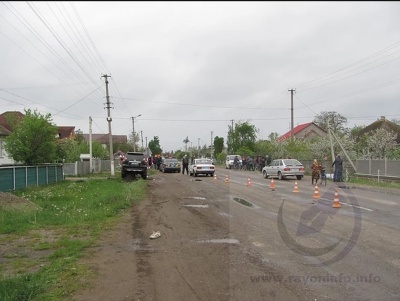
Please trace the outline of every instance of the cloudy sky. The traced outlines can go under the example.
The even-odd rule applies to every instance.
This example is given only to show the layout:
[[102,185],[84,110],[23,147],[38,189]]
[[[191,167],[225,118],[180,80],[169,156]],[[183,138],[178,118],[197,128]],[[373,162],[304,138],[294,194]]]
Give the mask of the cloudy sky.
[[37,110],[42,114],[50,113],[54,123],[60,126],[72,126],[89,134],[89,116],[93,120],[92,133],[108,133],[105,75],[109,75],[109,89],[113,134],[130,136],[133,129],[132,117],[135,117],[134,129],[142,134],[144,144],[157,136],[164,151],[184,149],[183,140],[188,137],[192,146],[207,145],[217,136],[226,138],[229,124],[249,121],[259,130],[258,139],[267,139],[270,133],[275,132],[281,135],[290,130],[291,112],[291,89],[295,90],[293,101],[294,126],[311,121],[323,111],[334,111],[348,118],[348,127],[370,124],[381,116],[391,119],[400,119],[400,2],[144,2],[0,2],[0,64],[2,72],[0,83],[0,112],[11,111]]

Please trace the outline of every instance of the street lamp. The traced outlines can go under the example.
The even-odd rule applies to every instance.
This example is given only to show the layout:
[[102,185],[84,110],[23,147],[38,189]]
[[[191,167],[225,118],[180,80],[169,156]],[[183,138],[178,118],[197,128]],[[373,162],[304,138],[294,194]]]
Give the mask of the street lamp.
[[133,133],[133,140],[134,150],[136,153],[136,139],[134,127],[134,119],[141,116],[141,114],[138,115],[134,117],[132,117]]

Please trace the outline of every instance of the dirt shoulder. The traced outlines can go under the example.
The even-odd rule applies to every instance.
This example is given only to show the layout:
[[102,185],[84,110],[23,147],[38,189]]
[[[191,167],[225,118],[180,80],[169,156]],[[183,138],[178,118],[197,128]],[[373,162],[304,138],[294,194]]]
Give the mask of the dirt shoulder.
[[[230,198],[229,186],[220,178],[217,182],[211,177],[192,177],[180,174],[166,174],[158,173],[153,180],[148,180],[148,194],[145,200],[131,208],[129,213],[125,214],[116,228],[105,235],[96,247],[90,249],[90,256],[83,262],[89,265],[96,275],[91,281],[91,287],[75,295],[74,301],[97,301],[160,300],[165,301],[190,300],[294,300],[308,300],[309,295],[300,284],[293,284],[289,287],[276,281],[265,286],[249,281],[253,275],[281,275],[281,271],[272,264],[267,264],[255,253],[239,241],[246,240],[246,236],[235,237],[229,214]],[[149,238],[153,231],[160,231],[161,237],[154,239]],[[276,294],[280,290],[280,298],[276,299]]]

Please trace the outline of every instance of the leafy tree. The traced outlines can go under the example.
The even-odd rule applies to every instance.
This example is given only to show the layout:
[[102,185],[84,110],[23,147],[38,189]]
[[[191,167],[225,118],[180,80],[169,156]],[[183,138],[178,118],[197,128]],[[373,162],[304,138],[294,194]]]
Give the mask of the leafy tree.
[[151,140],[148,144],[149,149],[151,150],[152,154],[161,154],[162,152],[162,147],[161,149],[160,144],[159,138],[158,136],[154,136],[153,140]]
[[242,156],[254,156],[254,151],[250,149],[246,146],[244,146],[240,147],[237,151],[237,154],[240,154]]
[[128,142],[130,146],[129,149],[133,151],[133,149],[139,149],[139,145],[138,144],[140,140],[139,135],[139,133],[135,132],[135,135],[133,135],[133,132],[132,132],[129,137],[129,142]]
[[273,141],[272,142],[276,140],[279,136],[280,135],[276,132],[271,132],[268,136],[269,141]]
[[217,158],[218,154],[222,153],[222,152],[224,148],[224,139],[225,138],[216,136],[214,139],[214,148],[213,146],[214,152],[213,157]]
[[[69,163],[81,160],[80,159],[80,154],[90,154],[90,147],[89,143],[85,140],[81,141],[80,139],[63,139],[56,141],[56,148],[57,160],[63,161]],[[92,157],[102,159],[109,159],[108,150],[104,148],[100,142],[96,141],[92,141]]]
[[269,141],[265,140],[260,140],[255,142],[254,153],[257,155],[273,156],[272,155],[274,151],[274,146],[272,141],[276,141],[274,140]]
[[344,133],[346,128],[344,127],[347,123],[347,118],[334,111],[324,111],[315,117],[313,122],[326,131],[328,131],[328,122],[329,120],[329,125],[333,132],[337,134],[338,133]]
[[383,159],[388,156],[392,150],[396,147],[396,135],[394,132],[383,129],[377,129],[371,133],[373,134],[368,135],[367,142],[368,148],[366,149],[366,153],[369,154],[370,158],[376,158]]
[[255,144],[257,136],[259,130],[253,125],[248,122],[240,122],[235,124],[235,128],[230,127],[227,140],[228,146],[228,152],[236,153],[240,147],[248,147],[249,149],[254,151]]
[[56,139],[57,127],[52,123],[51,114],[42,115],[36,111],[33,111],[26,109],[24,118],[14,125],[12,133],[4,139],[6,143],[5,147],[6,151],[12,156],[15,161],[30,165],[53,162],[56,158]]

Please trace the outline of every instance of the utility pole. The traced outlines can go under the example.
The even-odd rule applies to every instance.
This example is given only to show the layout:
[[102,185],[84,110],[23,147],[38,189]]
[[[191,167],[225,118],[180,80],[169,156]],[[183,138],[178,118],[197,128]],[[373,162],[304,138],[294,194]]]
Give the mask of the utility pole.
[[[143,149],[143,134],[141,130],[141,141],[142,151]],[[147,142],[146,143],[147,145]]]
[[213,160],[213,131],[211,131],[211,157]]
[[294,125],[293,108],[293,95],[295,91],[295,89],[289,89],[291,90],[287,90],[291,92],[291,141],[295,140],[294,139]]
[[198,138],[198,158],[200,158],[200,138]]
[[130,117],[132,118],[133,130],[133,140],[134,152],[136,152],[136,136],[134,128],[134,119],[141,116],[141,114],[138,115],[134,117]]
[[110,158],[111,172],[111,176],[113,176],[115,175],[114,168],[114,159],[112,139],[112,134],[111,125],[112,119],[110,116],[110,109],[111,107],[109,99],[108,88],[108,80],[107,78],[112,76],[104,75],[103,75],[101,76],[105,78],[106,88],[106,98],[107,104],[106,102],[107,114],[108,117],[107,117],[109,132],[109,141],[110,147],[109,145],[110,151]]
[[90,172],[92,173],[94,172],[93,169],[92,151],[92,119],[90,115],[89,120],[89,141],[90,157]]

